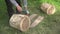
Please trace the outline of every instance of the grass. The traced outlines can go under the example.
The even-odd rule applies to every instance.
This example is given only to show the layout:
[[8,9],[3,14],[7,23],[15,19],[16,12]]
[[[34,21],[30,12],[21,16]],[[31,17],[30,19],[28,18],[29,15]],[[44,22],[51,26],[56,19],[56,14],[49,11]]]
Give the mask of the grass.
[[[6,5],[4,0],[0,0],[0,34],[60,34],[60,0],[30,0],[28,1],[28,5],[29,9],[27,10],[29,10],[31,14],[35,13],[39,15],[46,17],[45,18],[41,23],[34,28],[30,29],[26,32],[22,32],[9,26],[9,24],[8,19],[9,21],[7,10]],[[55,5],[56,9],[56,13],[53,15],[47,15],[47,14],[42,12],[42,11],[39,10],[39,7],[41,4],[42,3],[45,2]]]

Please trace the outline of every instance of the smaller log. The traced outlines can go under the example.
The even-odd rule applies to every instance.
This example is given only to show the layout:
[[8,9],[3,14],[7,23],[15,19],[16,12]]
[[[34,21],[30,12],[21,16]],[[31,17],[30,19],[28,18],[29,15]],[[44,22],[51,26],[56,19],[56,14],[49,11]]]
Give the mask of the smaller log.
[[41,8],[41,10],[48,14],[48,15],[56,13],[55,12],[55,6],[52,5],[47,3],[42,3]]

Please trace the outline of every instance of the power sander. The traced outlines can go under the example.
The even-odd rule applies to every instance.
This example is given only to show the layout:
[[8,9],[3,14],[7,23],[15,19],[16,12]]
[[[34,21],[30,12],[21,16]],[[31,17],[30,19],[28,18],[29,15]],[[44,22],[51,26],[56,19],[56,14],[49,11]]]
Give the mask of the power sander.
[[27,0],[23,0],[23,9],[22,14],[29,15],[30,15],[30,14],[27,7]]

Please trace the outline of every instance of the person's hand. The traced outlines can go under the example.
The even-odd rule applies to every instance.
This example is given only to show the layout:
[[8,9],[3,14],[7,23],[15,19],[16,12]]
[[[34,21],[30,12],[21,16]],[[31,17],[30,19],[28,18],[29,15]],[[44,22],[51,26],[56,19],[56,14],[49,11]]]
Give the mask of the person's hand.
[[17,9],[19,12],[22,12],[22,6],[21,8],[18,4]]

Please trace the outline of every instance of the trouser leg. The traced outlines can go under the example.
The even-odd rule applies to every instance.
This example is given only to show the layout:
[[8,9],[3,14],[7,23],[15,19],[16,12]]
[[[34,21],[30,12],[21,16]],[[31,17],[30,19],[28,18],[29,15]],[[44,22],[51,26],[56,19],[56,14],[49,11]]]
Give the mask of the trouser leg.
[[5,0],[6,4],[9,17],[11,17],[13,15],[14,11],[12,7],[13,7],[12,3],[8,0]]

